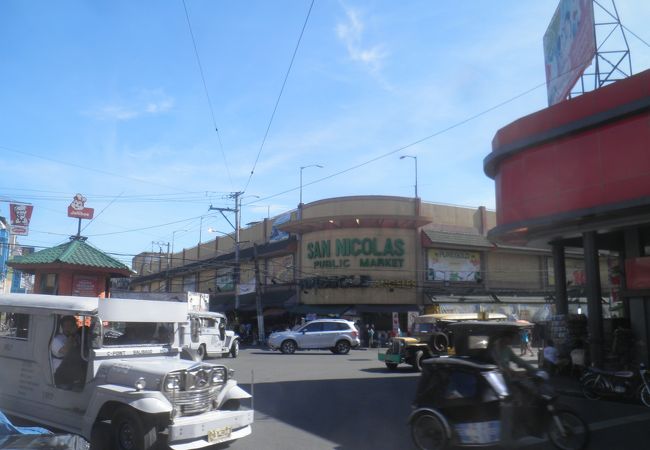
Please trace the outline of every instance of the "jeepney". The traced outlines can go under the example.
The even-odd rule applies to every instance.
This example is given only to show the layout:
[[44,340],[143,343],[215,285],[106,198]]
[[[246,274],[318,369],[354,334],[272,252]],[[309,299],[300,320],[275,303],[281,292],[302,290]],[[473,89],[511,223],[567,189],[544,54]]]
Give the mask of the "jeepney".
[[215,312],[205,312],[191,311],[189,314],[190,327],[185,327],[184,345],[196,351],[197,355],[201,359],[218,355],[219,356],[236,358],[239,353],[239,337],[234,331],[226,329],[227,322],[225,315]]
[[411,337],[396,337],[392,338],[386,351],[378,353],[378,360],[384,362],[387,368],[393,370],[397,368],[400,363],[410,364],[415,370],[421,371],[421,361],[436,355],[448,353],[450,345],[453,341],[453,337],[449,328],[449,324],[465,321],[485,320],[490,321],[507,321],[507,315],[496,313],[478,312],[480,313],[457,313],[447,314],[443,313],[422,315],[415,318],[412,329]]
[[[241,404],[252,397],[237,385],[231,370],[224,366],[180,358],[179,326],[188,320],[188,306],[186,302],[58,296],[31,294],[0,294],[0,411],[54,428],[83,436],[94,448],[149,449],[163,443],[174,449],[192,449],[235,440],[250,435],[254,412]],[[65,316],[74,316],[78,325],[74,339],[78,345],[66,354],[61,361],[56,361],[51,351],[51,343],[61,332],[60,321]],[[61,377],[63,366],[66,374],[77,374],[73,376]]]

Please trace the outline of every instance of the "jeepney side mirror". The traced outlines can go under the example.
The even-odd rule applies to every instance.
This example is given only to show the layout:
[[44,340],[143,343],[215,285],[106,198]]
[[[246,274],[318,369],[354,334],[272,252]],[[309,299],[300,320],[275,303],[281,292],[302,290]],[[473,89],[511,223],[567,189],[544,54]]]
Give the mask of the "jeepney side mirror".
[[101,348],[103,340],[103,326],[102,321],[97,318],[92,318],[90,326],[90,336],[88,337],[91,341],[90,344],[92,349],[96,349]]
[[190,322],[191,326],[191,338],[193,342],[198,342],[199,340],[199,334],[200,328],[199,319],[197,318],[192,318]]
[[226,327],[224,322],[223,321],[219,321],[218,329],[219,331],[220,338],[222,341],[225,340],[226,331]]

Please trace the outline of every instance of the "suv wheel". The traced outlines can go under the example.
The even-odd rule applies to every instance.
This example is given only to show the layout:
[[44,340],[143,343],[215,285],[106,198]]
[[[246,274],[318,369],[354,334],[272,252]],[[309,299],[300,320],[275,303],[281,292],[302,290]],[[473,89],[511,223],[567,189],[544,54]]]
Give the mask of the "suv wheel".
[[283,342],[282,343],[280,347],[281,352],[285,354],[293,354],[296,350],[297,346],[295,341],[291,340],[287,340]]
[[345,354],[349,353],[351,347],[349,342],[345,340],[341,340],[336,343],[335,350],[337,354]]

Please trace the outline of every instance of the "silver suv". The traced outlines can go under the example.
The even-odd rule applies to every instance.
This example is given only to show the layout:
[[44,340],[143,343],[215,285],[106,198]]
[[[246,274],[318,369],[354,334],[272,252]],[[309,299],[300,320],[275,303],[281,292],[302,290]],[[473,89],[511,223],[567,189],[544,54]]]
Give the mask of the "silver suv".
[[291,331],[285,331],[272,333],[268,339],[268,345],[273,350],[279,350],[283,353],[292,354],[298,349],[328,349],[336,354],[347,354],[351,348],[360,346],[359,333],[354,323],[350,321],[341,319],[318,319],[298,327]]

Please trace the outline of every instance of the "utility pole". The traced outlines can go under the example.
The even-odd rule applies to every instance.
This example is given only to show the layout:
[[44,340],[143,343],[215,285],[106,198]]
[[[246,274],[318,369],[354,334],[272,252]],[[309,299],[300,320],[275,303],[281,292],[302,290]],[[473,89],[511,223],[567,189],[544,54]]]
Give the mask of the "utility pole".
[[[239,260],[240,246],[240,203],[243,192],[240,191],[230,194],[229,198],[234,198],[235,202],[235,208],[221,208],[210,205],[209,210],[218,210],[226,220],[235,230],[235,260],[233,272],[233,282],[235,290],[235,310],[238,310],[240,305],[239,296],[240,266]],[[233,212],[235,213],[235,224],[233,225],[224,213],[224,211]]]
[[257,314],[258,334],[258,341],[260,344],[264,342],[265,336],[263,313],[262,309],[261,296],[261,285],[257,245],[258,244],[254,243],[254,264],[256,291],[256,310]]

